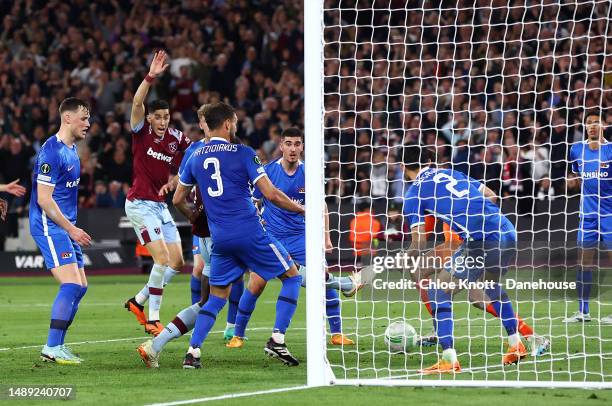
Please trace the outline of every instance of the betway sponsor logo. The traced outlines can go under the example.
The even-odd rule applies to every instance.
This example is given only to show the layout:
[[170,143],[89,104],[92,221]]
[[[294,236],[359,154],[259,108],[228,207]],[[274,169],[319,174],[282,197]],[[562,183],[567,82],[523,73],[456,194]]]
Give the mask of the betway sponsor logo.
[[173,157],[168,156],[162,153],[153,151],[153,150],[150,146],[147,151],[147,155],[150,156],[155,159],[170,163],[171,162]]

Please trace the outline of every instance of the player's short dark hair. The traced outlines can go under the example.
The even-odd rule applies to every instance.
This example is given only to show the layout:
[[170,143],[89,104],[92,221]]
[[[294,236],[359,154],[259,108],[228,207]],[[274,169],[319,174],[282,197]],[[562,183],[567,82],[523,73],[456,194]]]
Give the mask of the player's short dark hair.
[[90,111],[90,107],[88,103],[78,98],[72,97],[68,97],[61,102],[59,109],[60,115],[67,111],[74,112],[78,111],[80,106],[89,112]]
[[235,114],[235,111],[233,107],[223,102],[218,102],[209,105],[204,114],[205,119],[208,126],[211,131],[217,129],[227,120],[232,120]]
[[585,113],[584,118],[586,121],[586,118],[592,116],[597,116],[601,121],[602,119],[602,111],[596,108],[591,108],[593,109],[588,109]]
[[295,127],[289,127],[282,131],[280,138],[283,139],[287,137],[298,137],[302,138],[303,141],[304,137],[304,136],[302,132],[299,128]]
[[159,110],[165,110],[165,109],[169,110],[170,108],[169,103],[165,100],[161,99],[157,99],[148,103],[148,110],[149,114],[151,114],[156,111]]
[[402,150],[402,162],[406,168],[411,169],[419,169],[421,166],[429,164],[432,161],[433,155],[430,150],[424,147],[417,145],[405,145]]

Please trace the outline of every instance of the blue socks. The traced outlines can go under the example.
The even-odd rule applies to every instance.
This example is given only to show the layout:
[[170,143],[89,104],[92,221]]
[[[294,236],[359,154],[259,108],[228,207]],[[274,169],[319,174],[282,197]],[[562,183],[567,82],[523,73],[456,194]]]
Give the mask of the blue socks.
[[226,299],[215,296],[211,294],[208,299],[208,300],[202,307],[197,317],[194,330],[189,344],[193,347],[200,347],[210,331],[214,324],[218,313],[220,312],[225,305]]
[[439,289],[429,288],[428,293],[432,310],[434,326],[440,344],[443,350],[449,349],[453,348],[453,330],[454,324],[453,319],[451,299],[450,294],[446,293],[443,289]]
[[81,285],[70,283],[65,283],[60,285],[60,288],[53,304],[51,312],[51,319],[47,342],[47,347],[54,347],[63,344],[63,339],[66,331],[70,323],[73,310],[74,304],[82,289]]
[[192,274],[191,277],[190,283],[191,295],[191,303],[192,305],[200,301],[201,297],[201,280]]
[[516,333],[518,328],[518,321],[512,305],[505,290],[500,285],[496,283],[494,287],[490,289],[486,289],[485,292],[491,301],[491,304],[496,312],[504,327],[508,335],[512,335]]
[[242,276],[240,279],[232,283],[232,285],[229,297],[229,301],[227,319],[227,323],[234,324],[236,323],[236,319],[239,303],[244,291],[244,282]]
[[239,301],[239,304],[237,308],[237,315],[235,319],[235,336],[244,337],[246,328],[256,304],[258,297],[253,294],[247,289],[245,289]]
[[342,330],[342,326],[340,312],[340,303],[339,296],[337,290],[333,289],[326,289],[326,312],[330,329],[331,334],[339,334]]
[[288,328],[297,306],[302,278],[301,274],[282,280],[282,286],[277,300],[276,309],[276,316],[274,328],[274,331],[284,334]]
[[583,267],[577,271],[576,276],[576,286],[578,297],[579,307],[579,311],[584,314],[589,313],[589,305],[590,293],[592,285],[593,279],[593,272],[591,267]]
[[[81,286],[81,287],[80,291],[73,304],[72,312],[69,320],[68,327],[72,324],[73,321],[78,310],[78,307],[80,302],[86,293],[88,288],[87,286]],[[61,340],[61,341],[63,345],[64,341],[67,330],[64,330]]]

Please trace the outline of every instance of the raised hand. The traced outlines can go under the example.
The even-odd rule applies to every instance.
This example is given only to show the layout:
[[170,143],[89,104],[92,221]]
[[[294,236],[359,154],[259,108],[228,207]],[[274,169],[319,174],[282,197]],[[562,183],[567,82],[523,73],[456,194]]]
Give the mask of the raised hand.
[[149,75],[153,77],[156,77],[160,75],[167,69],[169,65],[167,62],[167,54],[163,51],[159,51],[154,54],[154,56],[150,66]]

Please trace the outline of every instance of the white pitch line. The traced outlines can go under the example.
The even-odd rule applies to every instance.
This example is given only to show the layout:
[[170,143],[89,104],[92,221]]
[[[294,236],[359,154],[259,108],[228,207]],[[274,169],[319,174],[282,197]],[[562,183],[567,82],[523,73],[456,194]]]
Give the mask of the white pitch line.
[[[66,343],[66,345],[72,346],[77,345],[91,344],[110,343],[115,342],[130,341],[132,340],[150,338],[150,336],[138,336],[140,337],[121,338],[117,339],[103,340],[86,341]],[[0,352],[3,351],[8,351],[25,349],[40,348],[42,345],[28,345],[30,346],[12,347],[6,347],[0,348]],[[247,331],[252,331],[271,330],[271,327],[256,327],[252,328],[248,328]],[[292,327],[291,330],[305,330],[305,327]],[[213,331],[209,334],[214,334],[223,333],[225,330],[220,330],[216,331]]]
[[172,406],[190,404],[197,403],[220,400],[239,398],[253,396],[275,393],[294,391],[308,389],[309,387],[305,385],[290,387],[266,390],[252,392],[229,394],[222,395],[211,397],[192,399],[188,400],[176,401],[164,403],[158,403],[146,405],[147,406]]

